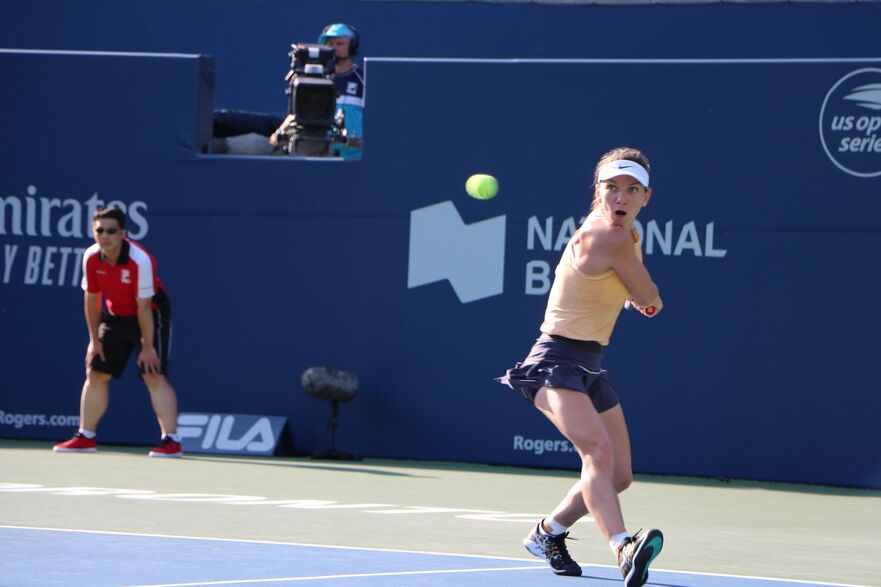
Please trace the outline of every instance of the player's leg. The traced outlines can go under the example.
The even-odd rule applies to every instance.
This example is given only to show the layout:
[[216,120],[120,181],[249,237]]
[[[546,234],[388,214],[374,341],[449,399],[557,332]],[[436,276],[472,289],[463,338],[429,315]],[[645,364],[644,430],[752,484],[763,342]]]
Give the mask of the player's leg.
[[599,415],[610,438],[613,446],[614,469],[613,474],[613,485],[617,493],[625,491],[631,484],[633,479],[631,453],[631,448],[628,429],[621,405],[617,404],[611,408],[600,413]]
[[[545,560],[557,575],[574,576],[580,576],[582,572],[581,567],[572,558],[566,545],[566,540],[568,536],[567,528],[585,514],[573,513],[582,511],[586,512],[583,499],[580,493],[580,482],[574,485],[554,514],[542,520],[534,527],[530,531],[523,540],[524,547],[534,555]],[[563,510],[563,515],[555,517],[557,510]]]
[[[658,529],[650,529],[646,531],[641,530],[631,537],[626,537],[617,555],[619,565],[626,587],[642,586],[648,579],[648,569],[653,560],[660,552],[663,546],[663,534]],[[600,415],[613,442],[615,454],[614,481],[616,489],[619,493],[625,490],[632,482],[631,456],[629,435],[623,411],[620,404],[608,410],[604,411]]]
[[[629,435],[621,406],[617,405],[599,414],[613,445],[614,459],[613,485],[617,493],[621,493],[632,484],[631,453]],[[569,527],[573,525],[580,519],[589,513],[583,498],[582,480],[580,478],[570,489],[568,493],[548,517],[562,526]],[[551,528],[545,527],[546,532]]]
[[[582,458],[582,474],[581,485],[584,502],[615,552],[626,587],[640,587],[647,581],[649,565],[663,547],[663,534],[654,528],[629,537],[626,533],[616,488],[630,484],[629,440],[625,440],[627,431],[620,405],[604,411],[609,413],[604,417],[597,413],[589,397],[579,392],[545,387],[538,392],[535,404],[575,446]],[[616,456],[622,462],[617,468],[614,463]]]
[[559,430],[574,445],[582,460],[581,485],[583,504],[590,511],[603,535],[607,538],[625,531],[620,505],[614,483],[614,446],[604,423],[587,394],[571,390],[542,387],[535,398],[535,406],[544,413]]
[[580,478],[570,489],[567,494],[555,508],[550,515],[544,522],[545,524],[544,529],[549,532],[552,530],[547,525],[547,520],[551,519],[560,525],[567,528],[573,525],[588,513],[588,509],[584,503],[582,484],[582,480]]
[[[545,560],[557,575],[580,576],[582,572],[581,568],[570,556],[566,543],[568,528],[587,513],[580,480],[570,490],[551,515],[541,520],[524,538],[523,543],[527,550],[534,555]],[[541,387],[534,399],[534,405],[547,414],[546,387]],[[586,395],[576,391],[566,390],[569,394],[581,396],[590,402]]]
[[[663,535],[658,529],[650,529],[646,531],[641,530],[633,536],[627,536],[616,553],[619,565],[626,587],[637,587],[643,585],[648,579],[648,568],[652,561],[660,552],[663,545]],[[614,446],[614,465],[613,482],[618,493],[624,491],[632,482],[631,456],[629,435],[621,404],[599,413]]]

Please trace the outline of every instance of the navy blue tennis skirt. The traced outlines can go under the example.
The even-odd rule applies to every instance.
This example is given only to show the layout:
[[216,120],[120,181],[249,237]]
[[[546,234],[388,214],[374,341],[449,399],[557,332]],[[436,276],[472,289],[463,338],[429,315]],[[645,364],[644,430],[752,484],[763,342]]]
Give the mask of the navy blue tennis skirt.
[[518,363],[503,376],[495,379],[498,381],[520,391],[527,402],[532,404],[539,389],[544,386],[574,390],[584,393],[589,396],[597,412],[606,411],[619,403],[618,395],[605,369],[601,366],[603,354],[602,345],[594,341],[579,341],[560,336],[542,333],[531,349],[526,359]]

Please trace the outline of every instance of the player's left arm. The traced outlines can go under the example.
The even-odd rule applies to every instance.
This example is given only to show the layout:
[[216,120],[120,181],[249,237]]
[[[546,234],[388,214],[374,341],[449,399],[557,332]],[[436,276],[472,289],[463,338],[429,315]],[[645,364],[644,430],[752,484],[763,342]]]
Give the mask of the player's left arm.
[[152,307],[152,298],[137,298],[137,318],[141,334],[142,347],[137,359],[137,364],[144,369],[145,373],[161,373],[161,361],[156,352],[154,345],[155,324],[154,323]]

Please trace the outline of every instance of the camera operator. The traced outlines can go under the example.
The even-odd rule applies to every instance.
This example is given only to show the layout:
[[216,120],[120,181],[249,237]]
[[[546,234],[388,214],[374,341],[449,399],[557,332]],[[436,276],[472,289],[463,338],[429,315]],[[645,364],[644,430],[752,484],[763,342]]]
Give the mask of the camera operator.
[[[358,54],[359,36],[355,28],[343,23],[334,23],[325,27],[318,38],[318,43],[333,48],[336,56],[334,71],[331,77],[335,87],[337,96],[336,104],[338,109],[342,109],[345,115],[345,126],[347,133],[347,143],[335,145],[336,154],[345,159],[360,159],[363,149],[363,116],[366,86],[363,72],[351,59]],[[277,132],[282,132],[291,121],[293,115],[289,115],[279,127]],[[276,136],[274,132],[270,139],[270,144],[274,147],[278,146]]]
[[[337,93],[337,108],[344,110],[347,133],[346,144],[334,144],[334,154],[345,159],[357,159],[361,157],[363,146],[363,116],[365,92],[364,72],[351,60],[358,53],[359,35],[353,26],[341,23],[325,26],[318,39],[318,43],[332,47],[336,56],[334,71],[331,77]],[[275,134],[289,126],[292,116],[286,118],[269,114],[228,109],[216,109],[214,113],[214,153],[224,153],[242,155],[275,155],[284,154]]]
[[318,39],[319,44],[327,44],[335,50],[336,56],[335,73],[332,78],[337,91],[337,106],[345,112],[346,127],[349,135],[349,144],[339,147],[340,155],[344,158],[361,158],[363,146],[363,116],[366,86],[363,73],[351,59],[358,53],[359,37],[357,31],[350,25],[338,23],[325,27]]

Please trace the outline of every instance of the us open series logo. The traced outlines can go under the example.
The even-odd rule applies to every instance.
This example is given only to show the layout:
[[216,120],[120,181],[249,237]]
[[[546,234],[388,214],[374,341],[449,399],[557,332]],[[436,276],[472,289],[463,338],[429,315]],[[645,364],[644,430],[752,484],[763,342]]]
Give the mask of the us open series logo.
[[820,112],[819,127],[821,142],[828,157],[839,169],[854,176],[867,178],[881,176],[881,68],[863,68],[847,74],[837,81],[826,95]]

